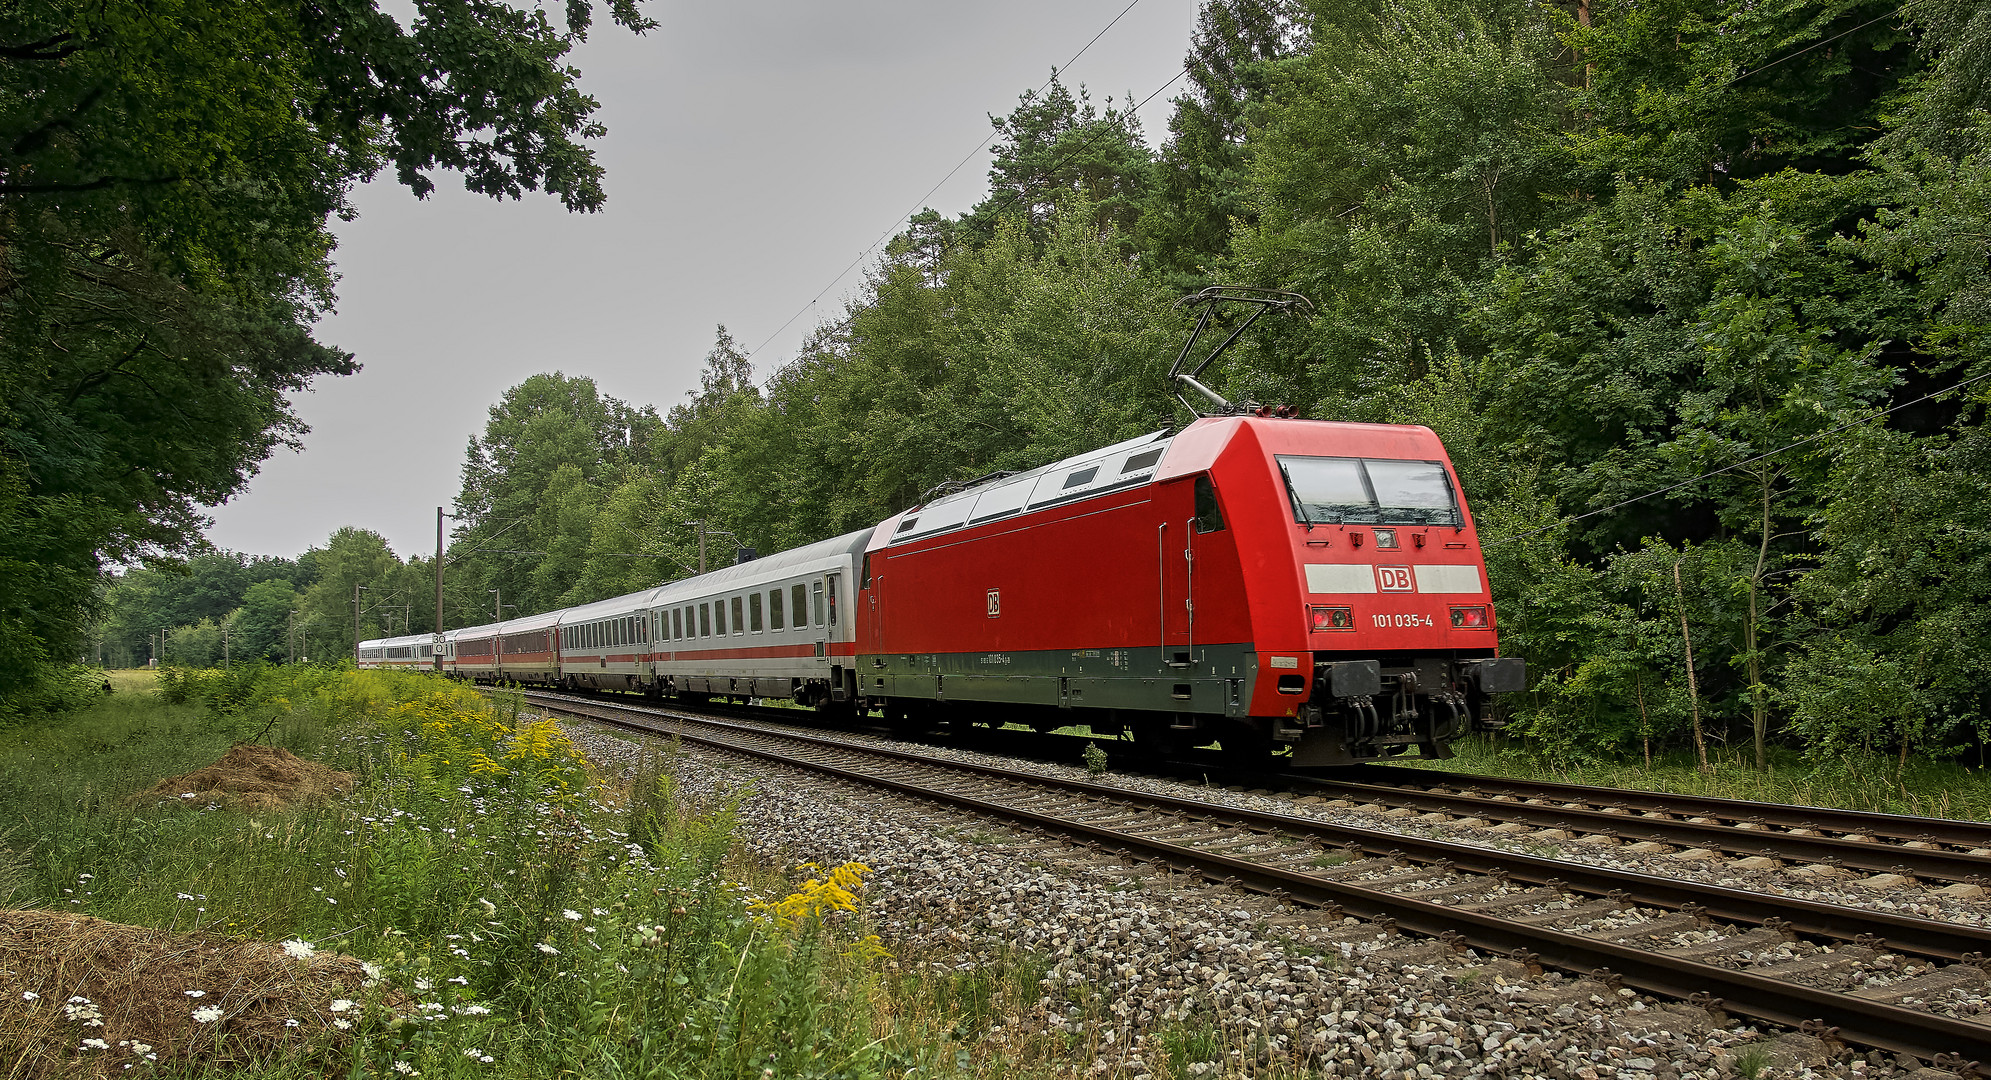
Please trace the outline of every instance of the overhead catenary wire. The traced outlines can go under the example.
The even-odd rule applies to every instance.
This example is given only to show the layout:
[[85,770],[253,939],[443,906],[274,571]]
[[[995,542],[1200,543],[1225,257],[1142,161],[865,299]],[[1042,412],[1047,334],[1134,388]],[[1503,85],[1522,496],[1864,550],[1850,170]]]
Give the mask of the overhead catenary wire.
[[[827,293],[841,282],[882,244],[896,234],[901,225],[926,206],[928,200],[969,162],[995,139],[997,132],[992,130],[980,143],[966,154],[907,211],[903,213],[813,297],[756,346],[745,354],[747,359],[756,356],[798,319],[811,310]],[[1131,0],[1119,13],[1061,66],[1053,68],[1052,75],[1033,93],[1041,95],[1059,75],[1079,59],[1142,0]],[[847,317],[839,327],[848,323]]]
[[[1102,123],[1090,137],[1063,155],[1051,165],[1048,171],[1054,172],[1082,153],[1091,148],[1109,129],[1108,125]],[[1185,68],[1122,115],[1134,115],[1156,97],[1165,92],[1188,73]],[[999,215],[1011,208],[1021,192],[1007,192],[1004,197],[1007,204],[1000,204],[994,208],[994,212]],[[832,334],[848,328],[854,317],[854,312],[838,322],[832,329]],[[771,380],[777,372],[770,374],[769,379]],[[789,322],[794,322],[792,317]],[[767,342],[763,342],[763,348]],[[802,313],[798,312],[797,317]]]
[[1574,523],[1615,511],[1629,505],[1686,488],[1711,478],[1815,442],[1826,437],[1855,427],[1906,408],[1944,396],[1991,377],[1991,370],[1977,375],[1910,401],[1872,412],[1859,418],[1754,456],[1713,469],[1691,478],[1584,513],[1563,518],[1552,524],[1526,532],[1486,542],[1482,548],[1496,547],[1546,533]]

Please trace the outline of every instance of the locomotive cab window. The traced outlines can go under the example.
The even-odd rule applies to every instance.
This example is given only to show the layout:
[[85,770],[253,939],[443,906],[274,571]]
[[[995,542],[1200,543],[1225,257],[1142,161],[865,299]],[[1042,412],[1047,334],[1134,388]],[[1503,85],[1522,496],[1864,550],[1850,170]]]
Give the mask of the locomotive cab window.
[[1226,527],[1213,485],[1207,474],[1196,476],[1194,486],[1195,532],[1200,533],[1223,531]]
[[1439,525],[1463,528],[1464,519],[1445,467],[1438,461],[1281,456],[1277,459],[1297,523],[1308,524]]

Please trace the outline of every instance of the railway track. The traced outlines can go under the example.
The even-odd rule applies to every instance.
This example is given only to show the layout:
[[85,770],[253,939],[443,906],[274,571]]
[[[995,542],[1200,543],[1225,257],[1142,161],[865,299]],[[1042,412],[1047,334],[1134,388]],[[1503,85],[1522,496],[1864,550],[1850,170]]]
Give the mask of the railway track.
[[1507,823],[1630,842],[1658,843],[1743,857],[1761,857],[1877,874],[1886,873],[1964,883],[1991,884],[1991,824],[1916,817],[1517,780],[1399,767],[1369,766],[1349,778],[1286,774],[1277,778],[1291,789],[1360,806],[1492,823]]
[[[1659,845],[1693,854],[1754,861],[1746,869],[1769,870],[1796,864],[1838,875],[1895,875],[1904,884],[1920,879],[1991,888],[1991,823],[1667,794],[1382,765],[1367,765],[1341,774],[1240,772],[1223,763],[1192,758],[1161,763],[1116,753],[1116,766],[1173,778],[1208,779],[1241,789],[1278,787],[1294,794],[1318,796],[1337,807],[1418,816],[1425,825],[1450,823],[1537,836],[1558,842]],[[960,742],[965,748],[1036,758],[1078,761],[1085,743],[1097,741],[1112,750],[1116,740],[973,728]],[[796,724],[793,709],[708,704],[697,710],[776,724]],[[859,723],[828,729],[870,733],[878,729]]]
[[[1208,778],[1239,787],[1279,786],[1292,793],[1336,800],[1348,808],[1422,816],[1423,821],[1542,833],[1545,839],[1652,845],[1757,862],[1748,868],[1761,871],[1792,864],[1852,875],[1885,875],[1991,887],[1991,824],[1532,781],[1385,765],[1366,766],[1343,775],[1242,773],[1213,762],[1191,759],[1163,763],[1128,759],[1118,764],[1178,777]],[[995,752],[1042,757],[1046,745],[1063,749],[1062,757],[1076,762],[1087,738],[1008,731],[971,731],[965,744]],[[793,710],[761,707],[729,707],[722,715],[794,724]]]
[[1331,922],[1350,916],[1428,938],[1439,951],[1468,949],[1666,998],[1688,1001],[1845,1043],[1913,1056],[1970,1075],[1991,1076],[1991,1012],[1981,1016],[1991,931],[1547,859],[1456,843],[1368,831],[1292,815],[1261,812],[982,765],[651,707],[527,691],[526,700],[544,709],[679,738],[715,751],[800,768],[1000,820],[1010,827],[1206,882],[1250,890],[1312,909]]

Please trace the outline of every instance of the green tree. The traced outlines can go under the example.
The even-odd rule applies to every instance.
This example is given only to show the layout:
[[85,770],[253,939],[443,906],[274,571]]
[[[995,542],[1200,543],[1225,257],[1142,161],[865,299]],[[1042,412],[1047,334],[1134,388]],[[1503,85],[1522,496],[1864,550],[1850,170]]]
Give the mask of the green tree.
[[1374,9],[1358,3],[1314,13],[1310,51],[1282,65],[1252,160],[1250,197],[1259,217],[1234,240],[1243,271],[1259,283],[1297,289],[1317,303],[1322,315],[1294,340],[1275,327],[1264,339],[1274,347],[1240,354],[1241,360],[1304,386],[1296,360],[1317,363],[1307,397],[1374,418],[1376,410],[1360,403],[1372,389],[1417,378],[1439,357],[1458,346],[1475,293],[1530,231],[1554,222],[1568,207],[1544,196],[1569,186],[1567,155],[1560,145],[1569,94],[1558,78],[1567,64],[1552,14],[1535,4],[1460,5],[1408,0]]
[[1206,283],[1208,275],[1227,260],[1234,221],[1249,225],[1255,218],[1245,183],[1252,148],[1248,127],[1270,95],[1272,63],[1294,56],[1300,47],[1302,14],[1290,0],[1206,0],[1200,12],[1187,63],[1191,90],[1175,99],[1169,138],[1156,156],[1151,194],[1140,221],[1142,247],[1184,292]]
[[[588,31],[595,5],[574,0],[560,29],[542,13],[488,0],[423,5],[406,26],[368,0],[297,6],[175,0],[29,0],[0,11],[0,375],[0,696],[33,681],[44,663],[78,650],[102,563],[194,549],[200,511],[239,491],[267,454],[304,434],[289,398],[316,377],[355,371],[350,355],[312,340],[311,326],[332,301],[330,214],[351,215],[350,188],[387,167],[419,196],[431,190],[435,170],[455,170],[472,190],[504,198],[544,189],[578,211],[601,207],[602,173],[584,142],[603,133],[564,56]],[[648,29],[631,0],[608,0],[609,16],[630,29]]]
[[1109,98],[1103,113],[1095,107],[1083,85],[1075,95],[1054,75],[1042,93],[1027,90],[1007,117],[989,117],[997,132],[989,175],[990,195],[963,216],[955,230],[977,244],[992,238],[1001,219],[1014,216],[1024,219],[1032,236],[1042,238],[1059,206],[1076,197],[1091,209],[1095,229],[1117,228],[1123,238],[1131,236],[1152,181],[1152,156],[1143,139],[1139,118],[1130,108],[1116,109]]
[[252,584],[245,593],[242,602],[229,619],[232,655],[237,662],[281,662],[288,658],[291,612],[297,609],[302,597],[286,580],[275,579]]
[[459,605],[446,620],[455,627],[488,621],[494,588],[525,611],[552,608],[578,580],[592,528],[592,515],[575,485],[584,485],[591,494],[599,482],[629,468],[652,469],[671,451],[672,437],[652,407],[637,408],[599,392],[590,378],[557,373],[536,375],[511,388],[491,407],[484,434],[471,440],[455,510],[458,524],[452,537],[446,579]]
[[[384,612],[390,603],[398,612],[403,600],[395,587],[401,563],[382,537],[368,530],[346,527],[337,530],[316,553],[318,580],[305,591],[298,606],[299,649],[321,663],[352,656],[355,642],[386,635]],[[360,589],[357,613],[354,602],[356,585]]]

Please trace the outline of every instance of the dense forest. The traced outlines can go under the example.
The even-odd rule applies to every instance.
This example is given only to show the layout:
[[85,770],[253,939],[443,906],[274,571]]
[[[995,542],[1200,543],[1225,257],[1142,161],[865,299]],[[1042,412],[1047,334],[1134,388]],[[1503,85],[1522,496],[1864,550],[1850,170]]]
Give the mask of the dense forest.
[[[875,522],[941,482],[1045,461],[1185,420],[1162,378],[1188,327],[1173,301],[1214,282],[1298,289],[1319,308],[1312,319],[1261,322],[1216,378],[1230,396],[1293,404],[1310,417],[1429,424],[1449,445],[1484,537],[1507,650],[1530,660],[1531,691],[1508,701],[1514,733],[1564,760],[1696,745],[1796,746],[1824,761],[1851,749],[1979,754],[1991,727],[1982,657],[1991,641],[1991,452],[1982,421],[1991,386],[1991,12],[1965,0],[1724,3],[1498,0],[1208,0],[1167,132],[1152,148],[1129,105],[1054,81],[996,123],[987,198],[959,217],[919,214],[875,266],[858,301],[762,378],[722,326],[690,398],[662,412],[602,396],[584,375],[540,374],[507,392],[468,449],[447,568],[446,625],[487,621],[498,602],[525,612],[626,592],[691,572],[700,528],[715,551],[776,550]],[[135,657],[158,626],[180,625],[192,659],[201,621],[296,610],[315,657],[351,647],[353,584],[367,585],[358,632],[433,628],[432,563],[401,564],[375,535],[347,529],[293,564],[208,555],[173,571],[137,570],[109,586],[105,640]],[[224,575],[240,602],[209,608],[187,584]],[[289,642],[243,628],[252,655],[280,656]]]

